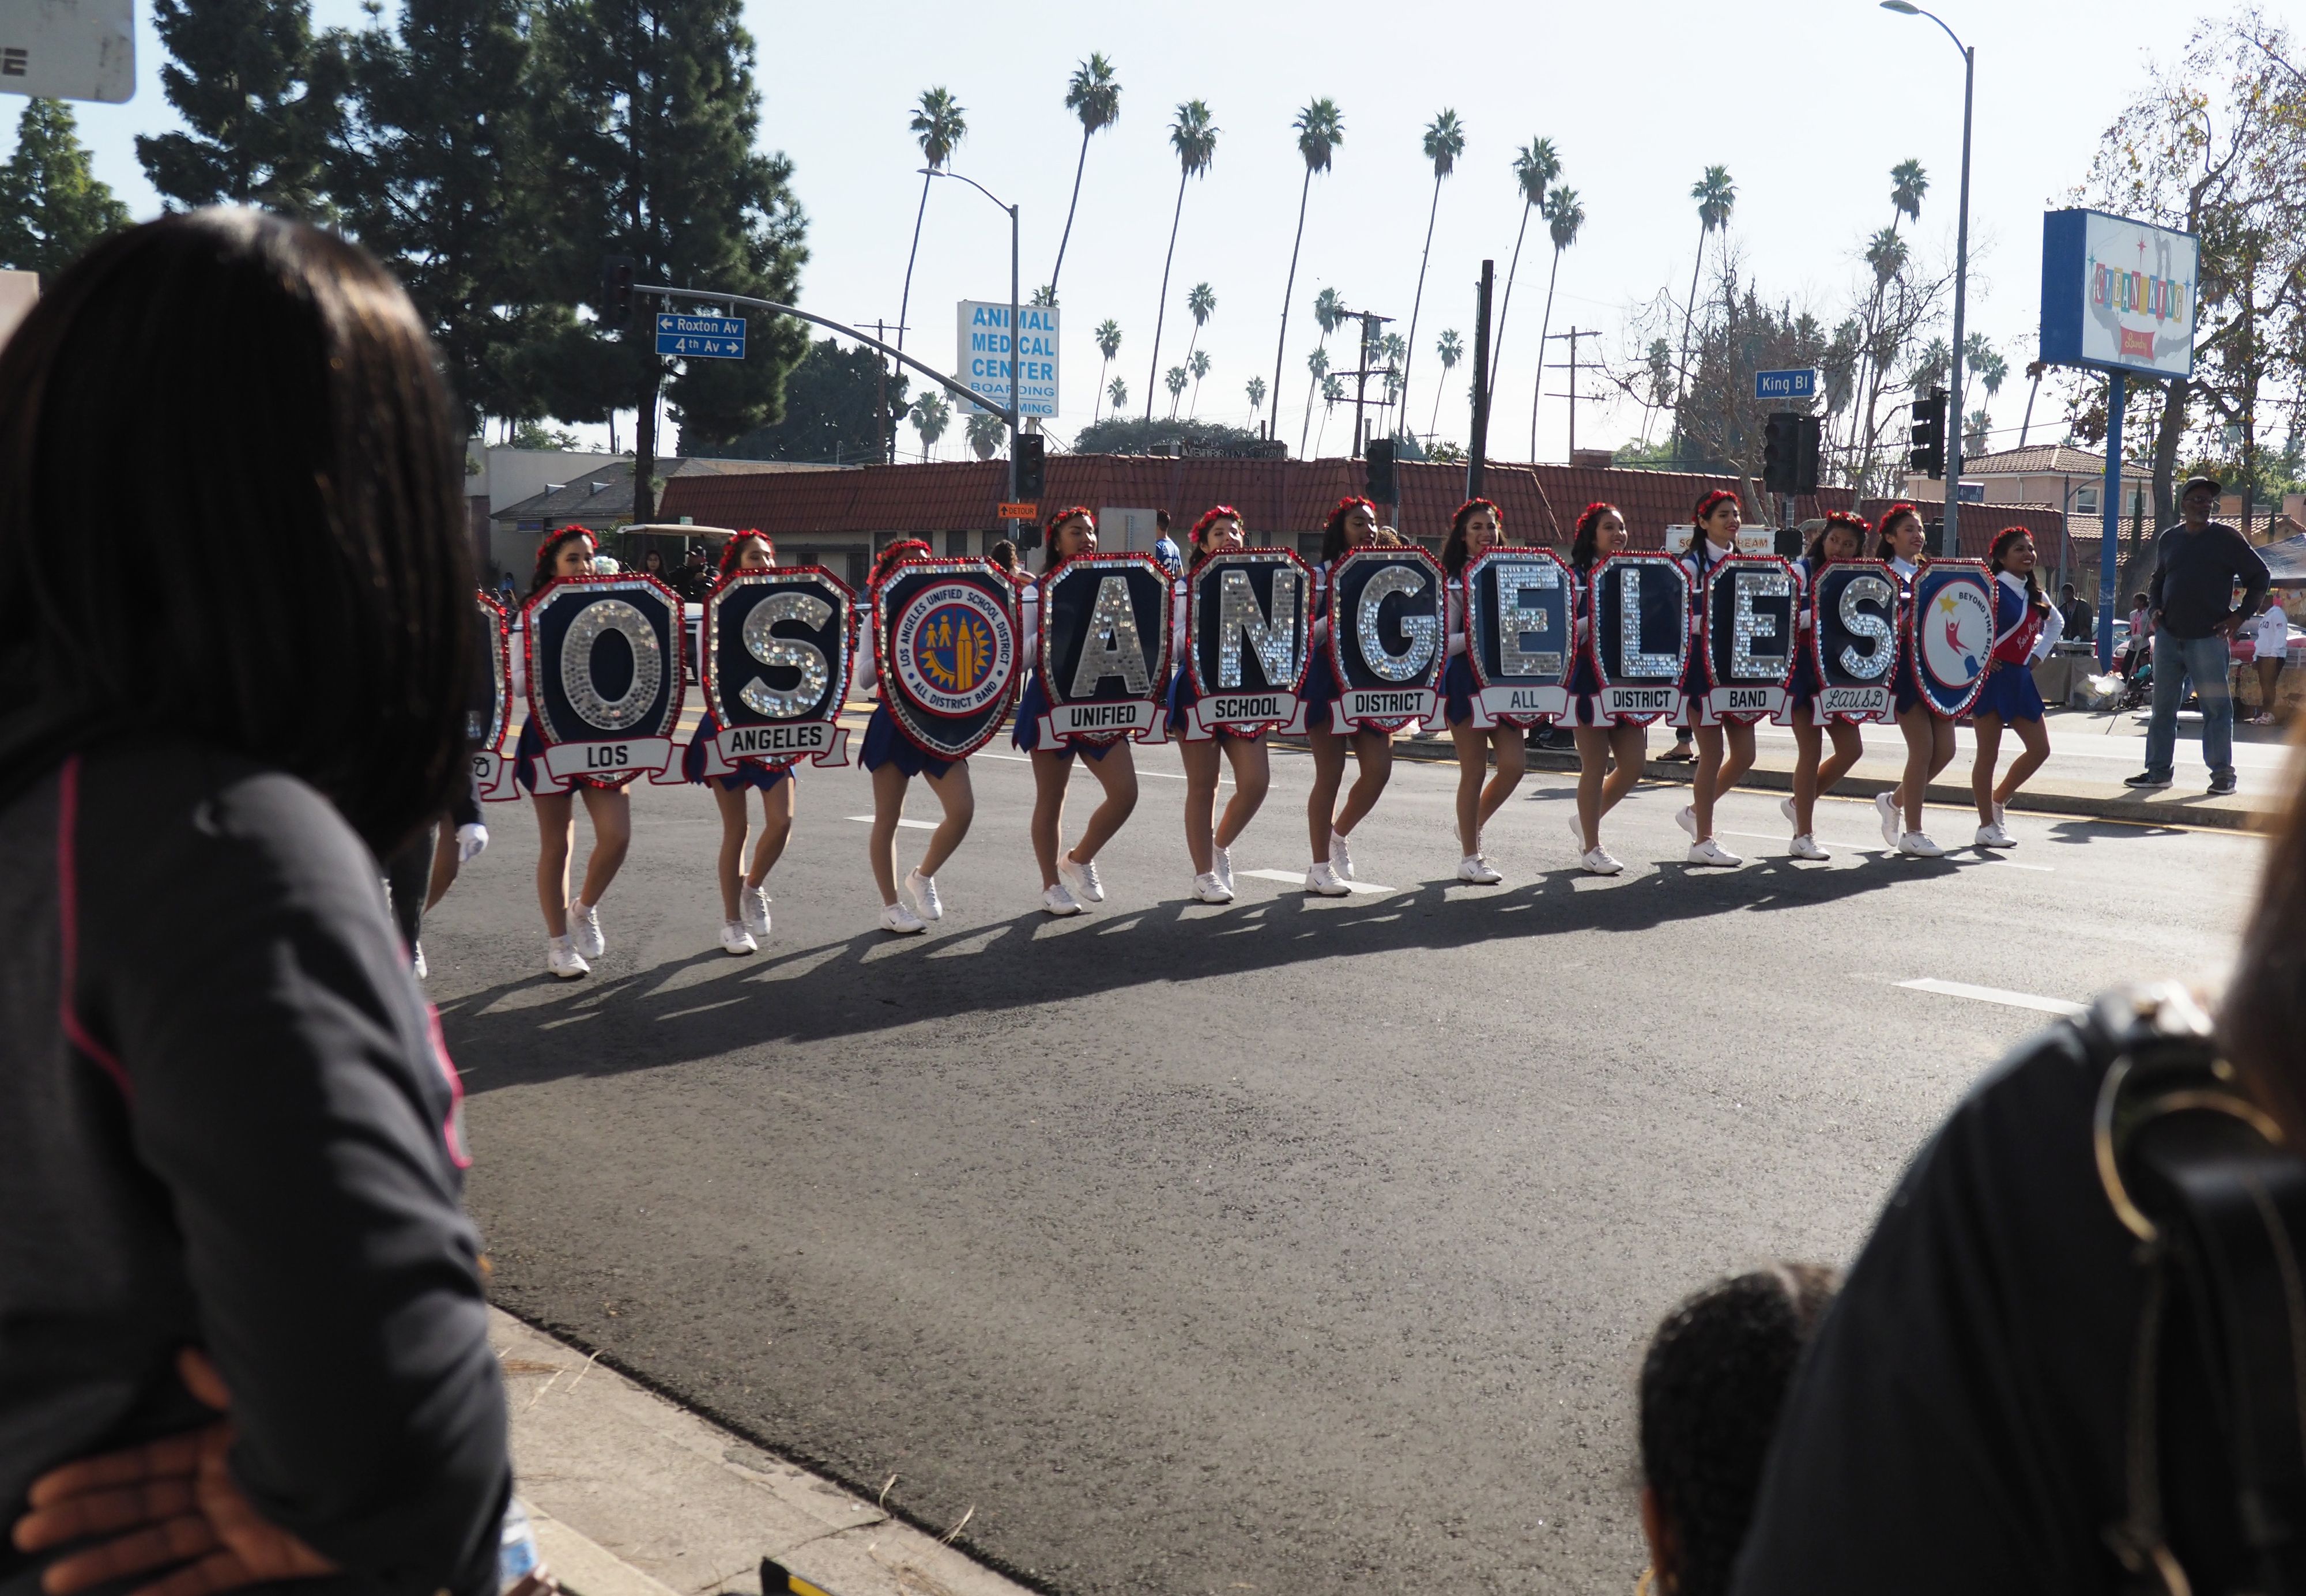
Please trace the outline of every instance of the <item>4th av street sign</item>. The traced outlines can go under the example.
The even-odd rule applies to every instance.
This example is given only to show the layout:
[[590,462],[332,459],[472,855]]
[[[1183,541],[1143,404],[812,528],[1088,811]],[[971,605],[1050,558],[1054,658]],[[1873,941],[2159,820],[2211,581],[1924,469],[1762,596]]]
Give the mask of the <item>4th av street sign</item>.
[[1754,398],[1759,400],[1812,399],[1821,392],[1821,372],[1815,368],[1795,370],[1755,371]]
[[656,351],[659,355],[684,358],[743,359],[746,355],[746,320],[741,318],[660,313],[655,317]]

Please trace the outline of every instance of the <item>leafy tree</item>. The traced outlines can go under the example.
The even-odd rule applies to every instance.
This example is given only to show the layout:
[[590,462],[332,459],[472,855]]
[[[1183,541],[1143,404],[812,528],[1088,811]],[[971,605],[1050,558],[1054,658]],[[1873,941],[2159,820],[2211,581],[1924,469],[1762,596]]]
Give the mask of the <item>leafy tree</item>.
[[308,0],[154,0],[154,29],[170,57],[158,69],[164,94],[186,124],[186,130],[135,138],[137,157],[152,185],[177,209],[219,204],[253,205],[293,215],[312,215],[320,208],[321,166],[337,94],[343,87],[330,50],[317,63]]
[[[723,444],[683,431],[679,447],[683,454],[742,458],[784,459],[833,463],[858,463],[884,457],[885,440],[909,412],[906,377],[888,374],[875,352],[862,346],[847,349],[830,337],[815,340],[784,379],[781,418]],[[884,383],[889,408],[876,417]],[[922,397],[943,402],[943,395],[932,393]]]
[[[1454,170],[1455,161],[1463,153],[1466,136],[1455,110],[1445,107],[1424,131],[1422,149],[1434,169],[1434,192],[1429,209],[1429,220],[1408,333],[1408,344],[1413,348],[1426,273],[1442,183]],[[1402,385],[1406,388],[1408,367],[1405,361]]]
[[999,414],[981,410],[968,415],[965,430],[967,442],[979,460],[989,460],[999,451],[1006,439],[1007,431],[1005,420]]
[[1286,326],[1312,177],[1331,168],[1334,149],[1344,141],[1345,129],[1341,111],[1334,101],[1323,96],[1310,102],[1292,121],[1297,134],[1297,148],[1305,166],[1300,209],[1285,284],[1273,384],[1277,394],[1286,340]]
[[1064,103],[1078,117],[1084,132],[1065,225],[1055,262],[1047,286],[1048,303],[1053,304],[1077,203],[1089,141],[1094,134],[1117,122],[1121,88],[1109,61],[1099,53],[1094,53],[1076,69],[1070,81]]
[[34,98],[27,101],[19,121],[16,148],[6,166],[0,168],[0,266],[54,277],[104,238],[131,225],[130,212],[93,173],[88,149],[77,140],[75,115],[64,101]]
[[1179,104],[1170,131],[1170,141],[1181,166],[1181,177],[1157,304],[1156,329],[1149,370],[1146,419],[1151,419],[1152,391],[1159,363],[1159,348],[1166,315],[1166,288],[1182,215],[1182,205],[1188,180],[1205,174],[1210,165],[1219,129],[1213,123],[1209,107],[1200,99]]
[[1497,373],[1501,367],[1504,329],[1509,312],[1522,245],[1530,216],[1542,206],[1549,187],[1560,173],[1562,164],[1550,139],[1540,137],[1533,140],[1516,153],[1513,165],[1516,184],[1525,200],[1506,285],[1491,340],[1491,366],[1485,377],[1489,389],[1494,393]]
[[547,427],[540,420],[521,420],[509,429],[506,439],[509,447],[518,449],[556,451],[575,450],[578,446],[578,438],[565,430]]
[[1542,396],[1544,368],[1543,347],[1550,331],[1550,319],[1562,252],[1575,243],[1585,216],[1575,190],[1558,187],[1549,193],[1542,209],[1549,225],[1549,235],[1554,249],[1544,311],[1542,319],[1538,380],[1533,388],[1531,424],[1530,459],[1536,459],[1537,414]]
[[1132,415],[1109,414],[1101,422],[1082,429],[1073,440],[1073,453],[1081,454],[1144,455],[1158,448],[1172,452],[1182,449],[1202,453],[1259,457],[1273,447],[1251,430],[1220,423],[1157,417],[1149,421]]

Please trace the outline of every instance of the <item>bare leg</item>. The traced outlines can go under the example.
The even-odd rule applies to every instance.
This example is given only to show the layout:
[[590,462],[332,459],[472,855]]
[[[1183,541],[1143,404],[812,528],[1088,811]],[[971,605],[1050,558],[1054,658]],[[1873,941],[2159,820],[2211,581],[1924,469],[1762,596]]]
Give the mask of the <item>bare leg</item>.
[[1693,791],[1692,811],[1695,822],[1694,841],[1703,841],[1712,835],[1712,817],[1716,789],[1725,755],[1724,727],[1699,725],[1694,729],[1697,756]]
[[1215,834],[1216,846],[1230,848],[1260,808],[1269,788],[1269,756],[1266,742],[1262,739],[1226,738],[1221,739],[1233,772],[1234,790]]
[[1177,747],[1187,781],[1183,816],[1183,825],[1189,855],[1196,875],[1210,874],[1214,868],[1212,833],[1216,794],[1219,774],[1219,738],[1212,738],[1205,741],[1179,740]]
[[1525,772],[1526,731],[1517,727],[1500,727],[1490,733],[1496,754],[1497,768],[1482,794],[1479,821],[1482,829],[1516,789]]
[[1926,712],[1930,738],[1927,766],[1923,781],[1909,785],[1904,791],[1911,830],[1919,831],[1927,781],[1933,779],[1950,764],[1955,752],[1954,723],[1950,720]]
[[910,780],[893,761],[871,772],[875,801],[875,815],[868,842],[870,863],[884,907],[898,904],[895,839]]
[[790,777],[762,793],[765,828],[754,851],[747,884],[756,888],[762,885],[789,841],[797,806],[797,781]]
[[1934,735],[1931,728],[1936,718],[1917,704],[1897,715],[1898,723],[1908,747],[1907,760],[1901,778],[1892,795],[1893,803],[1901,815],[1904,830],[1921,830],[1922,798],[1930,774]]
[[1328,861],[1337,795],[1342,781],[1345,754],[1345,740],[1331,730],[1309,730],[1308,738],[1316,771],[1306,808],[1313,863]]
[[1613,765],[1601,789],[1600,811],[1604,816],[1632,791],[1644,772],[1646,755],[1645,727],[1622,724],[1610,729],[1610,747]]
[[922,875],[933,878],[967,835],[974,815],[973,790],[966,761],[953,764],[943,777],[927,777],[929,788],[938,798],[944,810],[943,818],[931,837],[918,868]]
[[1076,865],[1089,862],[1112,838],[1133,811],[1139,798],[1139,785],[1131,747],[1126,740],[1115,743],[1102,759],[1087,761],[1089,770],[1103,789],[1104,798],[1085,824],[1081,836],[1068,856]]
[[1482,804],[1483,784],[1488,774],[1489,735],[1487,730],[1469,724],[1452,724],[1449,729],[1458,764],[1458,780],[1456,796],[1456,818],[1463,856],[1471,857],[1480,852],[1480,834],[1484,815]]
[[2044,764],[2051,752],[2045,720],[2018,720],[2010,724],[2025,750],[2011,764],[1994,794],[1995,799],[2005,804]]
[[[1030,841],[1038,865],[1045,891],[1057,883],[1056,858],[1059,848],[1065,790],[1072,771],[1072,760],[1063,754],[1049,749],[1034,749],[1029,756],[1035,784],[1035,803],[1029,824]],[[924,866],[924,875],[935,874]]]
[[2003,724],[1999,715],[1984,713],[1975,717],[1973,725],[1976,750],[1971,780],[1973,797],[1981,826],[1993,824],[1994,776]]
[[1637,725],[1573,726],[1572,730],[1581,761],[1576,804],[1585,851],[1599,848],[1601,819],[1631,791],[1642,774],[1645,758],[1645,728]]
[[722,822],[722,833],[716,863],[716,877],[722,904],[724,922],[739,920],[740,913],[738,898],[748,821],[746,796],[748,789],[741,786],[731,791],[714,780],[708,782]]
[[568,935],[567,918],[569,859],[573,839],[574,793],[566,791],[556,794],[541,793],[531,796],[539,827],[540,846],[535,876],[538,899],[549,935],[559,937]]
[[594,831],[594,845],[589,856],[580,902],[587,906],[598,906],[613,881],[628,852],[631,831],[629,795],[627,790],[585,788],[583,792],[586,812]]
[[1831,793],[1863,755],[1863,738],[1857,727],[1846,721],[1834,721],[1829,723],[1827,731],[1834,751],[1819,766],[1815,789],[1820,795]]
[[1797,760],[1791,781],[1795,836],[1809,835],[1813,832],[1815,803],[1819,789],[1819,769],[1823,737],[1815,720],[1814,708],[1806,705],[1794,707],[1789,719],[1797,747]]
[[[1384,732],[1365,730],[1356,732],[1352,740],[1359,772],[1332,827],[1338,835],[1349,835],[1354,826],[1370,813],[1389,781],[1393,760],[1391,737]],[[1326,841],[1322,856],[1326,858]]]

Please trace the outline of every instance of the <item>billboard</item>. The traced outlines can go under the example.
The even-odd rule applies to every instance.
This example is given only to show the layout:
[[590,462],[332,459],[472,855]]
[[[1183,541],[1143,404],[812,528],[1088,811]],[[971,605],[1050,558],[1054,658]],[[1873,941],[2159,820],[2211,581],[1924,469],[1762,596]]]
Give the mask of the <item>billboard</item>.
[[[1011,357],[1008,303],[961,302],[958,304],[958,352],[954,371],[984,409],[1004,413],[1008,407]],[[1020,331],[1016,358],[1023,374],[1019,410],[1023,416],[1054,419],[1058,414],[1059,312],[1055,306],[1019,306]]]
[[2198,292],[2199,243],[2196,235],[2091,210],[2077,209],[2045,214],[2039,357],[2046,363],[2124,371],[2154,378],[2184,378],[2191,375]]

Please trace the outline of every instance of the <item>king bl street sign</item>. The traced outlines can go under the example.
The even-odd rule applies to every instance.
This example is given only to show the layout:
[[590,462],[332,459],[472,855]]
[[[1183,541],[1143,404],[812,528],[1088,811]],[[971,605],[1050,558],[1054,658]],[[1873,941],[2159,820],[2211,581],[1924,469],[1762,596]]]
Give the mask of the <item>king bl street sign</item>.
[[1813,399],[1821,392],[1820,371],[1815,368],[1779,371],[1759,371],[1755,373],[1754,397],[1757,400]]
[[742,318],[661,313],[655,317],[655,351],[661,357],[741,359],[746,357],[746,320]]

